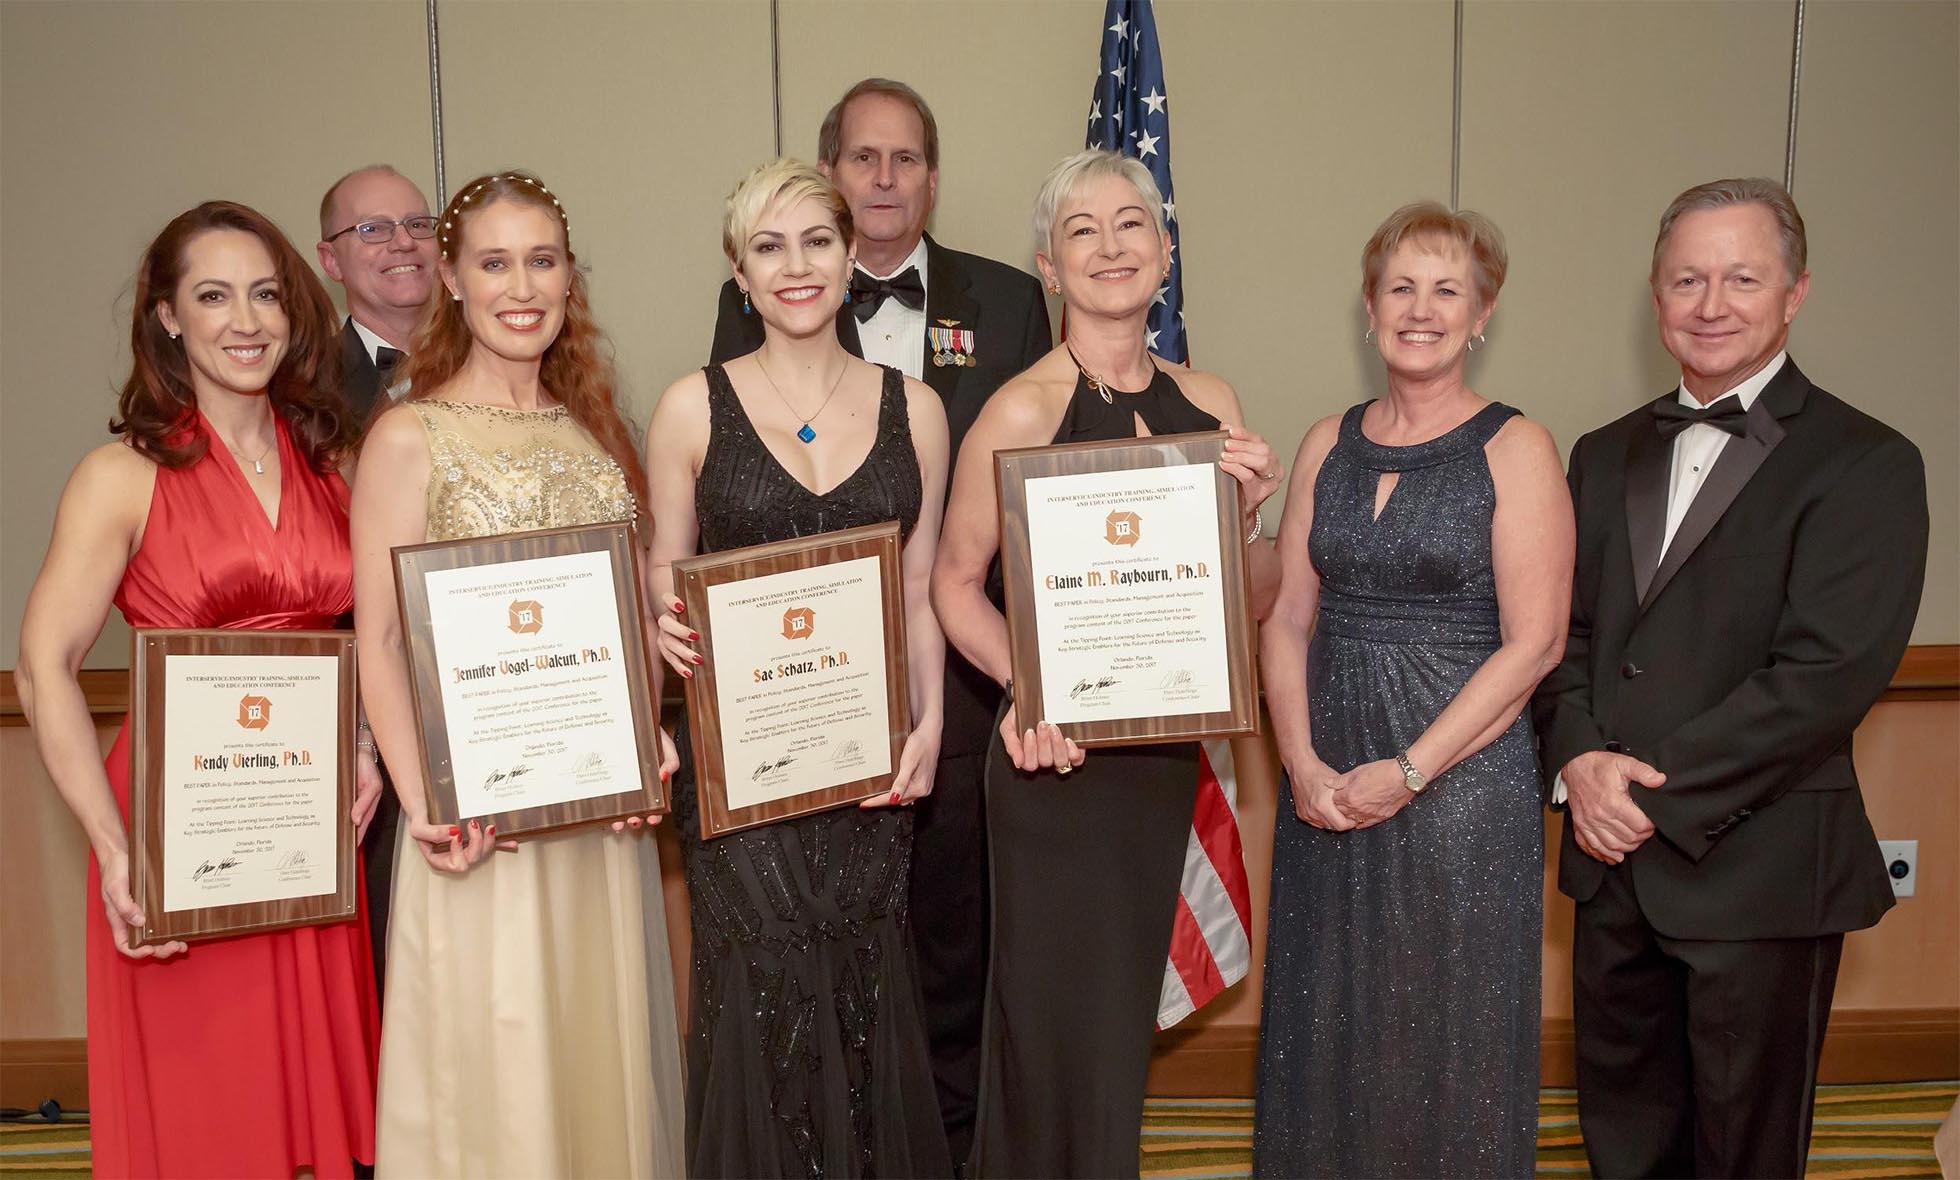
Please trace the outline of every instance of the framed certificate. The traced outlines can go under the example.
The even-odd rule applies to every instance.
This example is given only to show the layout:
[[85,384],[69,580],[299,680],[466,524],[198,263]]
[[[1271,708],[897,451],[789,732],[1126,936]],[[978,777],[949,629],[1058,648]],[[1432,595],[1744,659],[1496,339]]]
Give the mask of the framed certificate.
[[129,935],[134,945],[201,939],[352,919],[356,914],[355,831],[350,818],[355,791],[355,649],[351,631],[139,630],[133,634],[131,715],[131,888],[147,924]]
[[1000,451],[995,456],[1001,523],[1000,551],[1018,718],[1050,721],[1081,746],[1095,746],[1193,740],[1253,733],[1257,728],[1257,693],[1238,482],[1217,465],[1229,434],[1219,431]]
[[658,773],[656,722],[650,696],[636,547],[630,524],[620,522],[395,548],[393,552],[431,824],[455,824],[473,818],[496,824],[498,838],[520,838],[583,824],[667,810],[666,792]]
[[910,726],[899,527],[893,522],[675,561],[677,588],[705,659],[686,690],[703,838],[864,800],[889,791]]

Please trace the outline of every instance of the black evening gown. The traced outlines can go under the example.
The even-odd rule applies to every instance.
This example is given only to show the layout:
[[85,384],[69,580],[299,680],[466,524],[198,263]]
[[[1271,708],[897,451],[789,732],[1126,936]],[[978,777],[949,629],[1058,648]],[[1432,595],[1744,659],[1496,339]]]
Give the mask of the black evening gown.
[[[1112,1177],[1137,1175],[1146,1075],[1198,782],[1198,745],[1181,743],[1095,749],[1072,775],[1022,774],[1009,763],[996,733],[987,756],[985,801],[992,865],[993,938],[982,1042],[981,1078],[971,1175],[987,1177]],[[1108,404],[1080,378],[1053,443],[1138,437],[1138,416],[1153,436],[1213,430],[1220,424],[1184,398],[1171,376],[1160,371],[1142,393],[1113,392]]]
[[[928,1056],[908,915],[911,809],[838,809],[702,841],[691,754],[684,735],[673,809],[684,851],[693,938],[693,978],[688,1051],[686,1150],[690,1177],[926,1177],[952,1174]],[[874,444],[860,467],[825,496],[810,492],[782,468],[757,434],[719,366],[707,368],[712,432],[695,491],[702,553],[896,520],[908,538],[920,511],[922,489],[900,372],[886,369]]]
[[[1543,842],[1540,775],[1528,712],[1490,744],[1441,776],[1390,820],[1368,829],[1334,834],[1294,818],[1285,787],[1275,833],[1259,1054],[1253,1164],[1257,1176],[1459,1177],[1532,1175],[1536,1139]],[[1496,496],[1483,447],[1517,410],[1494,403],[1435,440],[1402,448],[1375,444],[1361,433],[1362,405],[1349,410],[1316,481],[1309,549],[1322,586],[1307,668],[1311,732],[1315,753],[1337,772],[1396,755],[1424,731],[1501,642],[1490,543]],[[1401,474],[1378,520],[1373,515],[1378,479],[1384,471]]]

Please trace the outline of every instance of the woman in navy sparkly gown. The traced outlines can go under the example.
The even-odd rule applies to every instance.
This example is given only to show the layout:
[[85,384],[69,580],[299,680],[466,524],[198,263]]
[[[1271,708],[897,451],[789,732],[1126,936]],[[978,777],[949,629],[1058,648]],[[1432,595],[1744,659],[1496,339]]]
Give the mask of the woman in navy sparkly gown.
[[1532,1173],[1536,1130],[1542,870],[1541,782],[1526,702],[1562,652],[1570,599],[1574,523],[1559,457],[1548,432],[1509,407],[1482,399],[1464,384],[1465,353],[1480,343],[1507,265],[1498,231],[1481,217],[1425,202],[1398,210],[1374,235],[1362,257],[1370,333],[1388,369],[1388,396],[1315,424],[1300,448],[1280,542],[1281,597],[1262,633],[1262,675],[1296,818],[1276,821],[1259,1062],[1253,1169],[1258,1176],[1518,1176]]

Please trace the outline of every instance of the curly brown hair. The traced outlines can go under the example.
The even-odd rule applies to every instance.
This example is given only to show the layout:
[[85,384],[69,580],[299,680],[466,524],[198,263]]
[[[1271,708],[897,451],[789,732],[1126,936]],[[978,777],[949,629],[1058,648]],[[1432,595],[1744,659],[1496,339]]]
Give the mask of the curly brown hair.
[[[566,231],[566,261],[571,273],[563,326],[543,355],[539,378],[544,390],[565,407],[572,418],[594,438],[625,475],[642,528],[650,527],[645,491],[646,477],[635,440],[617,404],[616,376],[608,344],[592,313],[585,278],[569,245],[569,223],[559,202],[535,175],[518,170],[482,176],[462,186],[442,212],[438,237],[443,261],[453,266],[471,220],[486,207],[500,201],[543,208],[556,216]],[[451,299],[443,285],[435,286],[408,357],[398,376],[407,379],[411,398],[432,397],[462,370],[474,342],[460,303]]]
[[185,275],[188,246],[205,233],[222,230],[243,231],[259,239],[272,257],[280,305],[288,320],[290,336],[279,365],[268,381],[266,395],[276,414],[283,418],[294,443],[315,472],[332,470],[352,444],[355,424],[340,392],[340,350],[335,309],[323,286],[283,233],[265,215],[234,201],[207,201],[173,218],[145,250],[135,276],[131,331],[132,368],[120,391],[117,416],[108,424],[111,432],[126,436],[133,449],[163,466],[178,469],[204,456],[210,443],[197,424],[197,407],[189,361],[180,342],[171,338],[156,313],[159,305],[173,300]]

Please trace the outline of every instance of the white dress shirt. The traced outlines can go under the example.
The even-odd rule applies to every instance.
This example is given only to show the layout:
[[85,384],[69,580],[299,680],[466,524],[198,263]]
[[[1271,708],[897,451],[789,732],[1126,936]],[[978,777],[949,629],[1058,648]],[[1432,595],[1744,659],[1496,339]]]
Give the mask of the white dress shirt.
[[[1672,440],[1668,491],[1663,538],[1659,556],[1664,557],[1681,523],[1723,450],[1734,436],[1718,427],[1696,422],[1680,431]],[[1788,352],[1780,352],[1761,370],[1707,405],[1711,408],[1727,397],[1737,397],[1746,411],[1751,408],[1766,386],[1785,365]],[[1678,403],[1701,410],[1703,404],[1688,391],[1684,380],[1677,392]],[[1561,774],[1554,779],[1552,801],[1559,805],[1566,801],[1567,791]]]
[[[866,360],[898,369],[913,379],[922,379],[927,319],[924,300],[919,309],[911,309],[894,297],[885,299],[869,320],[860,322],[858,327],[861,349]],[[860,264],[857,269],[874,278],[887,279],[901,273],[908,267],[916,267],[923,287],[927,280],[927,248],[922,236],[913,251],[887,275],[875,275]]]

